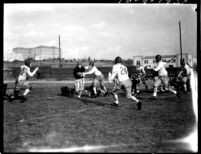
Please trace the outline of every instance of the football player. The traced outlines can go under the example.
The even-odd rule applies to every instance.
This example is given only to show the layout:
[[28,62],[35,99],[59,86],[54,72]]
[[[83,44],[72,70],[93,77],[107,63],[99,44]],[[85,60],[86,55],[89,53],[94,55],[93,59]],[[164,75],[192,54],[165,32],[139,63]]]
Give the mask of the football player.
[[190,66],[188,65],[190,64],[186,64],[185,61],[182,61],[181,65],[181,69],[182,69],[179,74],[178,76],[181,80],[184,88],[185,93],[187,93],[187,83],[190,90],[190,78],[192,70]]
[[[135,101],[137,105],[138,110],[142,109],[141,108],[142,103],[135,97],[133,95],[132,97],[131,90],[132,83],[128,75],[128,71],[126,66],[122,65],[122,61],[121,57],[116,57],[114,62],[115,64],[114,66],[113,64],[112,70],[112,74],[109,80],[110,84],[114,79],[116,75],[117,77],[117,78],[121,86],[126,90],[126,94],[127,98]],[[118,93],[118,91],[114,91],[116,92],[113,92],[114,101],[112,105],[117,106],[119,106]]]
[[96,66],[95,66],[93,61],[91,61],[90,63],[89,61],[89,66],[86,66],[85,69],[89,69],[89,71],[84,73],[83,72],[83,76],[90,74],[93,74],[95,76],[92,83],[94,92],[94,97],[98,96],[97,95],[97,92],[96,87],[99,82],[100,86],[100,87],[104,93],[104,96],[107,96],[108,94],[108,92],[105,86],[104,81],[104,75],[98,70]]
[[136,75],[132,80],[132,84],[133,82],[132,88],[134,93],[137,94],[140,92],[139,89],[139,84],[141,83],[145,85],[146,92],[148,89],[148,85],[147,87],[145,76],[146,78],[146,72],[142,65],[139,63],[137,63],[136,71]]
[[[157,77],[154,83],[154,88],[153,97],[156,98],[157,96],[158,87],[162,84],[164,84],[165,90],[165,91],[169,91],[173,93],[179,97],[180,99],[180,97],[177,91],[173,90],[170,85],[169,82],[168,72],[167,71],[165,67],[166,67],[167,63],[163,62],[162,60],[162,56],[160,55],[156,55],[155,58],[157,65],[157,67],[155,68],[151,68],[152,69],[157,72],[158,72],[158,79]],[[148,68],[150,69],[150,67]]]
[[78,98],[80,98],[82,94],[83,89],[84,91],[84,86],[85,82],[84,78],[82,74],[85,72],[85,68],[83,67],[81,62],[77,62],[77,66],[74,68],[74,72],[73,73],[76,80],[75,81],[75,90],[78,94]]
[[27,95],[30,91],[32,87],[30,83],[29,82],[29,78],[34,76],[39,69],[37,66],[32,73],[30,70],[31,65],[31,61],[30,59],[26,59],[24,63],[25,64],[21,66],[21,71],[15,83],[15,90],[17,91],[21,90],[19,89],[23,87],[25,88],[25,90],[22,96],[21,97],[22,101],[24,101],[28,98],[26,98]]

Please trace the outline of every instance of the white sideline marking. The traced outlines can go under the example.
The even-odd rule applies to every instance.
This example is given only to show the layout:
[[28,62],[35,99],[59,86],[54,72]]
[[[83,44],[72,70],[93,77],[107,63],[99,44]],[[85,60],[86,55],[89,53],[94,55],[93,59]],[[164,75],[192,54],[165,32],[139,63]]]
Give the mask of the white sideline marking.
[[87,152],[97,150],[95,151],[100,151],[102,149],[110,148],[115,147],[130,146],[137,146],[143,144],[144,146],[144,143],[138,143],[134,144],[115,144],[106,146],[102,145],[95,145],[97,146],[87,145],[79,147],[76,146],[68,148],[56,148],[58,149],[54,148],[36,148],[36,147],[28,149],[28,152]]

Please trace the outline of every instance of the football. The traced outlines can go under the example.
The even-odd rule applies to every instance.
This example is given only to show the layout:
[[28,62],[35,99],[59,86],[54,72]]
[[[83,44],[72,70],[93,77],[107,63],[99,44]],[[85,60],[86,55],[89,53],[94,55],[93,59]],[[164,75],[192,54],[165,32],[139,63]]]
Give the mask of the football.
[[78,76],[82,76],[82,72],[78,72],[77,74]]

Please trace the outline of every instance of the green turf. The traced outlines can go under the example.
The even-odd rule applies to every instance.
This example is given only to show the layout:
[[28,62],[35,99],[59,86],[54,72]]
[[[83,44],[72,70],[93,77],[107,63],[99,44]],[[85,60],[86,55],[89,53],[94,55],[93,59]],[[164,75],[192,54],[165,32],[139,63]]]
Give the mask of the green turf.
[[[152,100],[148,98],[153,94],[149,93],[141,93],[138,98],[142,101],[143,105],[140,111],[136,109],[136,104],[125,98],[124,94],[120,95],[119,99],[120,103],[120,107],[111,107],[112,100],[112,96],[95,98],[84,97],[80,100],[73,98],[58,96],[56,94],[60,92],[60,88],[64,84],[33,83],[33,89],[28,96],[28,100],[24,103],[17,101],[10,103],[4,100],[4,152],[26,152],[33,148],[69,148],[75,146],[82,146],[89,145],[94,146],[99,145],[107,147],[91,151],[100,152],[189,152],[185,145],[180,143],[168,142],[185,136],[189,132],[190,132],[195,121],[195,118],[192,109],[191,94],[183,94],[180,100],[172,94],[160,94],[157,100]],[[68,86],[72,86],[72,84],[68,84]]]

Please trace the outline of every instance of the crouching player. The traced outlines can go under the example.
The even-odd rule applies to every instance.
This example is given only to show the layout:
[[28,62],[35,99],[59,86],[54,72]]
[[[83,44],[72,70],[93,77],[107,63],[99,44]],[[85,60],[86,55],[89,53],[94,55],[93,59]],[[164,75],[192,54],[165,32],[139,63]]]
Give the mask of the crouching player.
[[76,80],[75,83],[75,90],[78,94],[78,98],[80,98],[82,94],[82,92],[84,89],[85,79],[84,81],[83,73],[85,72],[85,68],[82,66],[81,62],[78,62],[76,67],[75,68],[73,73]]
[[[128,99],[134,100],[137,104],[137,107],[139,111],[141,108],[142,103],[135,97],[133,95],[132,97],[131,90],[132,83],[128,75],[127,67],[123,65],[122,66],[122,61],[121,57],[116,57],[115,60],[115,65],[113,65],[112,72],[112,74],[110,78],[109,79],[110,84],[114,80],[115,76],[117,76],[117,80],[118,79],[121,86],[123,86],[126,91],[126,95]],[[119,106],[118,93],[116,90],[115,92],[113,92],[114,99],[114,103],[111,105],[118,106]]]
[[103,94],[104,92],[104,96],[107,96],[108,94],[108,92],[104,84],[104,75],[98,70],[96,66],[95,66],[93,61],[91,61],[90,63],[89,61],[89,66],[86,66],[85,69],[89,69],[89,71],[84,73],[83,72],[83,76],[90,74],[94,74],[95,77],[94,78],[92,84],[93,85],[94,97],[98,96],[97,95],[97,92],[96,87],[99,82],[100,86],[100,89],[101,87]]
[[31,84],[30,84],[28,79],[30,78],[28,77],[33,77],[38,70],[39,69],[37,66],[33,72],[30,71],[31,63],[32,62],[28,59],[26,59],[25,62],[25,64],[21,66],[21,71],[18,77],[18,78],[15,83],[15,90],[18,91],[21,89],[19,88],[25,88],[25,90],[22,96],[21,97],[22,100],[25,101],[26,101],[27,98],[26,97],[27,95],[30,91],[32,87]]
[[163,83],[165,87],[165,91],[169,91],[173,93],[178,96],[179,99],[180,97],[177,91],[173,90],[170,85],[169,82],[168,72],[167,71],[165,67],[166,65],[166,63],[162,61],[162,56],[160,55],[156,55],[155,58],[157,65],[157,67],[155,68],[151,68],[155,71],[158,72],[158,76],[159,74],[158,79],[157,77],[154,83],[154,87],[153,98],[156,98],[157,96],[158,87]]

